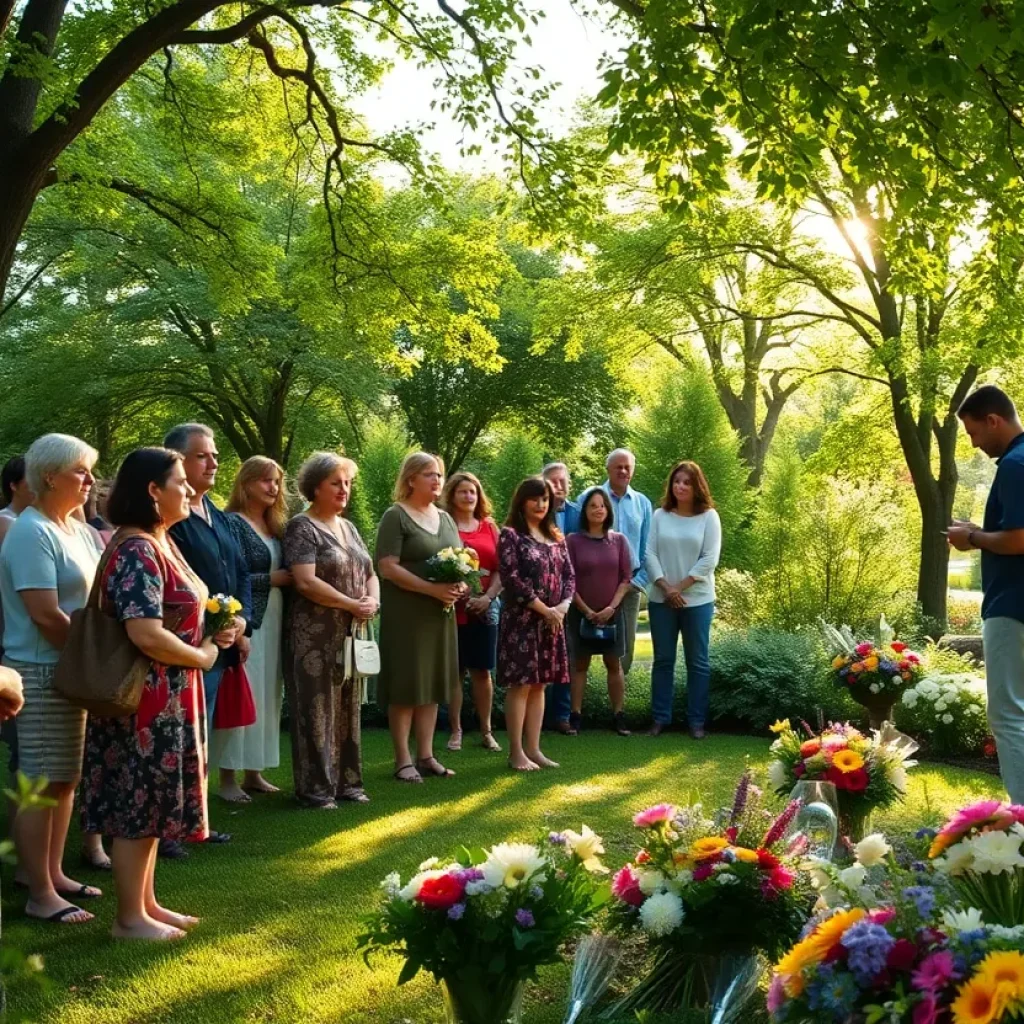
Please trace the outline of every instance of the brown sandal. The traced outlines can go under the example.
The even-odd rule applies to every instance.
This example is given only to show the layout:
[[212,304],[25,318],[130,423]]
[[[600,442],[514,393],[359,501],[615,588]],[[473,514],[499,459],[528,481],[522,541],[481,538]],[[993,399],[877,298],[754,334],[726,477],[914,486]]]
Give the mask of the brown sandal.
[[437,777],[453,777],[456,773],[442,765],[434,756],[428,758],[417,760],[415,767],[421,775],[428,774]]
[[[398,781],[409,784],[421,784],[423,780],[415,765],[409,763],[399,768],[393,773],[393,777]],[[402,774],[411,770],[414,774],[413,776]]]

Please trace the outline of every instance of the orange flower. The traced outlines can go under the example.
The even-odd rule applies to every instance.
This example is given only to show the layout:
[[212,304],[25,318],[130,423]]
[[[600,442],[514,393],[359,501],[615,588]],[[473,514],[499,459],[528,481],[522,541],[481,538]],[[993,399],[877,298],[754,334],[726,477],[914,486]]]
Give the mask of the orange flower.
[[800,749],[800,753],[803,758],[807,758],[816,754],[821,750],[821,741],[817,738],[813,738],[802,742]]
[[697,840],[691,845],[690,854],[694,860],[699,861],[705,860],[716,856],[729,845],[729,841],[721,837],[709,836]]

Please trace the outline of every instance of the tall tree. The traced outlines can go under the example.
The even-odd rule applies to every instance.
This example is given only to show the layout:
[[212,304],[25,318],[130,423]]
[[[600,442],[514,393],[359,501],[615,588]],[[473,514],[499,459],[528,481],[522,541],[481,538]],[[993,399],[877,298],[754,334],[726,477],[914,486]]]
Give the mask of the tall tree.
[[[350,155],[367,151],[384,153],[419,175],[425,170],[414,131],[373,138],[352,119],[336,89],[337,82],[351,95],[369,86],[385,71],[383,48],[437,70],[441,105],[466,127],[476,128],[493,116],[492,145],[506,144],[524,171],[536,156],[554,156],[555,148],[537,126],[536,109],[549,90],[530,67],[519,73],[511,59],[520,37],[539,16],[512,0],[455,8],[446,0],[436,0],[436,13],[414,0],[288,0],[278,3],[243,4],[232,0],[176,0],[158,5],[132,0],[114,5],[69,4],[66,0],[0,0],[0,301],[5,296],[22,232],[41,193],[84,175],[119,186],[126,195],[136,196],[130,163],[118,161],[107,167],[85,167],[75,152],[78,139],[87,139],[100,111],[132,77],[144,69],[164,77],[169,96],[177,89],[175,66],[186,47],[225,46],[247,51],[280,80],[290,99],[296,139],[319,155],[322,194],[334,242],[344,230],[333,218],[345,199]],[[319,53],[328,53],[333,75],[321,67]],[[16,283],[16,290],[39,269],[29,267]],[[201,177],[195,178],[195,196],[202,194]]]
[[[607,70],[603,100],[614,106],[612,145],[643,152],[670,205],[695,201],[703,188],[726,188],[736,134],[743,138],[738,164],[757,180],[761,195],[814,204],[844,241],[861,290],[854,296],[836,290],[816,265],[762,242],[729,247],[753,253],[810,285],[864,345],[865,360],[843,368],[878,382],[888,390],[897,432],[921,513],[921,555],[917,593],[925,615],[945,621],[948,549],[941,531],[950,518],[956,485],[956,410],[982,370],[1017,349],[1021,339],[1016,311],[1023,246],[1015,211],[1021,187],[995,143],[993,93],[980,77],[958,65],[954,75],[959,104],[934,89],[919,103],[893,99],[906,72],[893,64],[904,53],[913,75],[930,62],[907,25],[923,28],[921,17],[941,14],[938,3],[882,4],[866,9],[812,2],[798,12],[748,0],[728,0],[667,11],[662,4],[620,4],[636,35],[623,59]],[[1006,183],[1005,195],[995,196],[979,164]],[[990,34],[992,22],[983,16],[979,35]],[[980,241],[974,223],[985,221]]]

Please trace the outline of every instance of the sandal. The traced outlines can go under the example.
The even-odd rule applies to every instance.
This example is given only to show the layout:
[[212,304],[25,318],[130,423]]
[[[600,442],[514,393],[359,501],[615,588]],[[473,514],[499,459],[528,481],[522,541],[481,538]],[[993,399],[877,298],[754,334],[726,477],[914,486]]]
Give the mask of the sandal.
[[495,739],[492,732],[487,732],[482,734],[481,741],[481,746],[486,750],[493,752],[500,752],[502,749],[499,744]]
[[582,731],[582,712],[571,712],[569,718],[569,725],[573,732],[572,734],[577,735]]
[[457,732],[453,731],[447,743],[447,749],[454,752],[462,750],[462,731]]
[[354,787],[344,789],[341,794],[340,798],[344,801],[362,804],[368,804],[370,799],[363,789]]
[[456,773],[442,765],[434,756],[428,758],[417,760],[415,767],[421,774],[429,774],[436,777],[453,777]]
[[72,904],[48,916],[42,916],[25,911],[25,916],[33,920],[51,923],[84,924],[94,919],[94,915],[89,914],[84,921],[66,921],[67,918],[74,914],[88,913],[79,907]]
[[[396,770],[393,774],[393,778],[401,782],[411,784],[421,784],[423,780],[415,765],[409,763]],[[412,775],[404,774],[410,771],[414,772]]]
[[570,736],[577,736],[577,731],[572,726],[568,720],[559,720],[556,725],[556,731],[563,735]]
[[91,870],[102,871],[112,871],[112,865],[109,856],[104,855],[104,860],[100,861],[95,859],[83,850],[80,855],[80,862],[82,866]]

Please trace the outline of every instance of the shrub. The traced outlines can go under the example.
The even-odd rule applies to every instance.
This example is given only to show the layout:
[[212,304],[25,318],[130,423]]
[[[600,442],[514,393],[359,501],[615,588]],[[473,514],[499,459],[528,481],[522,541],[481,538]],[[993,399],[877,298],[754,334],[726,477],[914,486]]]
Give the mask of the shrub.
[[810,631],[784,632],[767,627],[756,627],[747,631],[728,631],[718,636],[712,646],[711,718],[736,720],[761,733],[777,719],[810,720],[858,720],[864,717],[865,711],[834,685],[829,677],[827,659],[816,634]]
[[949,674],[936,672],[928,674],[915,686],[904,691],[901,700],[894,708],[894,717],[897,726],[918,740],[925,752],[937,755],[980,755],[989,734],[986,712],[987,705],[984,680],[970,674]]
[[977,635],[981,633],[981,608],[979,602],[968,598],[958,598],[950,596],[948,600],[947,609],[948,631],[953,634],[960,635]]

